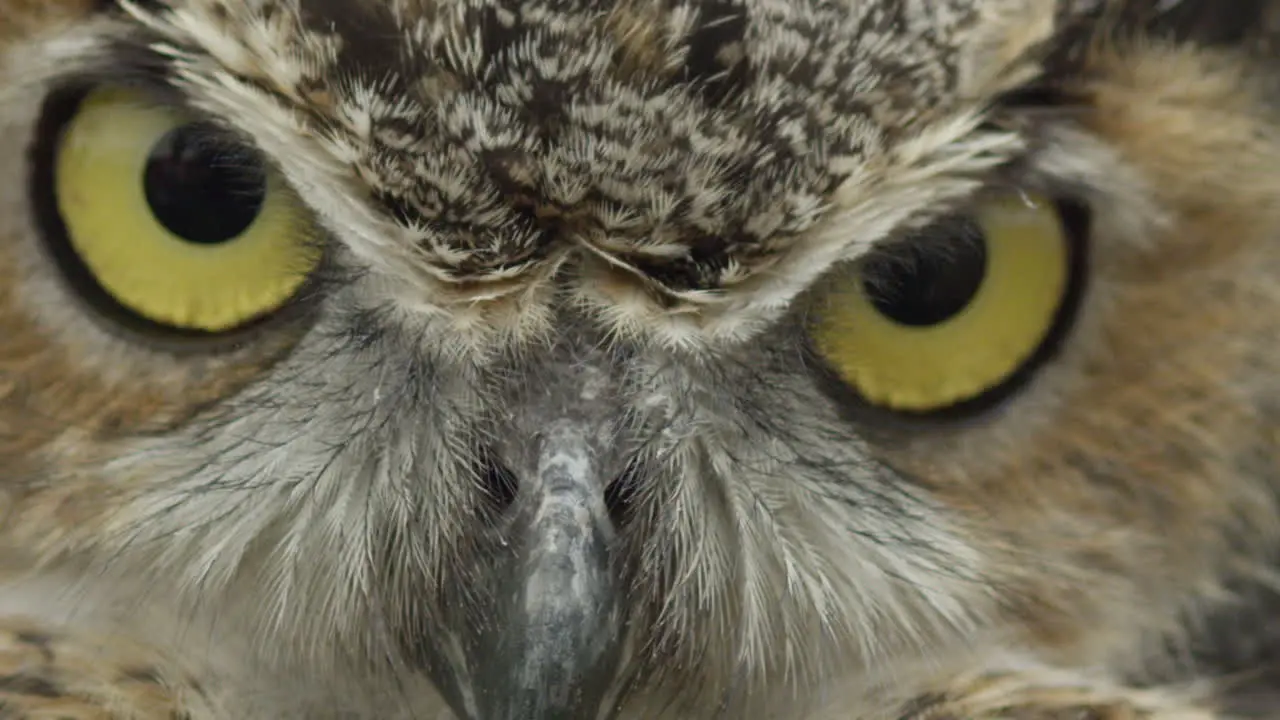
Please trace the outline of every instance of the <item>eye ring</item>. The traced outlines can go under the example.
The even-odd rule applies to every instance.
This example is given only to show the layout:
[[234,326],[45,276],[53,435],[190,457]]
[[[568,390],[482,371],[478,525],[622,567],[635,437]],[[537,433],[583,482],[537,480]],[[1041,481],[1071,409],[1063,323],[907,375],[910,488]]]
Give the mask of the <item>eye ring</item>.
[[[868,395],[840,366],[840,358],[823,346],[821,330],[814,331],[822,322],[821,303],[827,299],[832,288],[852,282],[862,282],[864,262],[857,263],[853,274],[846,268],[834,274],[815,294],[818,302],[806,304],[802,333],[804,356],[819,386],[856,417],[872,416],[886,422],[894,419],[950,423],[979,415],[999,407],[1024,388],[1059,353],[1075,324],[1087,289],[1091,216],[1087,205],[1068,196],[1043,200],[1056,215],[1062,231],[1064,280],[1056,305],[1045,321],[1043,334],[1011,371],[978,392],[930,406],[895,406]],[[972,223],[972,216],[948,216],[923,231],[923,235],[939,235],[954,231],[958,224]],[[900,326],[927,325],[930,319],[945,322],[952,313],[940,312],[935,318],[898,318]],[[912,238],[896,241],[908,244],[898,247],[909,247]],[[890,255],[897,254],[893,245],[886,250]],[[870,262],[884,262],[883,256]]]
[[[28,197],[42,252],[60,274],[63,285],[92,318],[111,332],[173,352],[212,352],[239,347],[275,323],[296,320],[306,312],[307,299],[315,296],[319,272],[326,259],[319,227],[304,212],[299,200],[294,211],[299,223],[299,238],[306,234],[306,245],[298,244],[307,271],[285,299],[237,322],[213,329],[164,322],[133,309],[105,286],[77,247],[59,199],[59,155],[69,128],[93,93],[103,90],[101,85],[71,84],[51,92],[45,99],[34,140],[28,151]],[[185,125],[200,126],[201,133],[225,152],[232,153],[242,161],[255,163],[261,173],[273,172],[255,149],[227,135],[217,135],[212,126],[193,118]],[[138,195],[150,202],[154,196],[141,173],[136,179]],[[273,178],[277,193],[292,193],[280,179]],[[157,226],[171,227],[172,219],[155,216]],[[155,112],[179,113],[167,106],[154,103]],[[141,99],[146,97],[141,90],[136,93]]]

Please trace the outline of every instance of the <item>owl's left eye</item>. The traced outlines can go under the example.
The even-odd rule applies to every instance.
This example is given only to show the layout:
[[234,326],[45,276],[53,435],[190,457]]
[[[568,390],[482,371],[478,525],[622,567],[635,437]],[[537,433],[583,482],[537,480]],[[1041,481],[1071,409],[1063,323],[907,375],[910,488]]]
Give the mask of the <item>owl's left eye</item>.
[[817,352],[847,387],[868,404],[895,411],[916,414],[952,410],[1001,393],[1043,359],[1071,320],[1079,293],[1082,272],[1083,232],[1068,220],[1064,206],[1040,197],[1016,194],[985,199],[971,214],[945,220],[911,238],[894,243],[861,259],[850,272],[841,273],[819,298],[808,328]]
[[314,222],[300,200],[255,151],[224,136],[212,126],[143,97],[139,92],[119,87],[102,87],[79,96],[62,109],[35,160],[33,187],[44,230],[54,254],[76,290],[120,319],[140,321],[151,328],[190,334],[218,334],[244,327],[282,308],[299,290],[320,261]]

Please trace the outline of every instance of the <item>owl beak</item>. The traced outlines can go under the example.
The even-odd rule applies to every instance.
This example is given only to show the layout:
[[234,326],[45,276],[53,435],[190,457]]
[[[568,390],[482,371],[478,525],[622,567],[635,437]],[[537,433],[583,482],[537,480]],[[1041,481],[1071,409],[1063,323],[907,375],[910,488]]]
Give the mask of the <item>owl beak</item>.
[[620,585],[612,552],[614,530],[605,504],[598,439],[600,428],[584,422],[563,421],[547,426],[520,485],[509,541],[515,553],[494,568],[500,572],[489,622],[479,632],[478,653],[470,659],[471,710],[467,714],[486,720],[589,719],[608,717],[609,694],[618,667],[622,632]]

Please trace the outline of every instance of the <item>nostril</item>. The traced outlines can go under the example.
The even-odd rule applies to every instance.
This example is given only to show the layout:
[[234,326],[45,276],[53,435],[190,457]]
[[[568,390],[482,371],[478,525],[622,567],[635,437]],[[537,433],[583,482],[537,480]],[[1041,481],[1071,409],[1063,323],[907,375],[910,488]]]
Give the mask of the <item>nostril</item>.
[[515,474],[505,465],[491,458],[487,458],[481,463],[480,478],[481,488],[491,503],[494,511],[501,513],[505,511],[515,502],[518,490],[518,481]]
[[604,500],[611,519],[615,527],[621,527],[630,520],[633,514],[639,483],[637,464],[633,461],[628,464],[621,474],[605,487]]
[[[519,481],[515,473],[507,466],[487,453],[476,465],[477,481],[486,500],[487,511],[500,515],[506,512],[515,503],[519,489]],[[637,463],[631,462],[605,487],[603,500],[611,521],[615,527],[620,527],[629,521],[633,515],[639,488],[639,475]]]

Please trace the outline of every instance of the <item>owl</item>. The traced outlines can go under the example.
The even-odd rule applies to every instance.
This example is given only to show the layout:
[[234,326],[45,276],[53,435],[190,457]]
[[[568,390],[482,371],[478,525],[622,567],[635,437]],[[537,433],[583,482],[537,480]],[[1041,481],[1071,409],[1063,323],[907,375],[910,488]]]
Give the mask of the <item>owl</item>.
[[1203,720],[1280,717],[1280,31],[1275,0],[0,0],[0,719],[143,720],[1066,720],[1072,718]]

